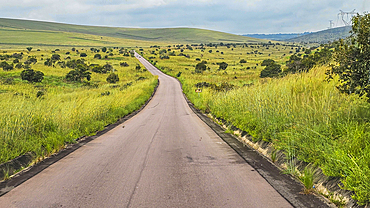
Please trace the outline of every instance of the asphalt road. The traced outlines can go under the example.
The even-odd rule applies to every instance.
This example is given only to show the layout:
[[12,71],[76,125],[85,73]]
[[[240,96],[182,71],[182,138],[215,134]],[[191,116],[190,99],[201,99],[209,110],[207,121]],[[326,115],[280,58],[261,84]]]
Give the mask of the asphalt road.
[[274,190],[263,178],[191,111],[183,96],[180,84],[175,79],[163,74],[137,55],[144,66],[152,73],[159,76],[160,84],[155,96],[139,114],[105,134],[90,142],[52,165],[6,194],[0,197],[0,207],[234,207],[275,207],[292,207],[289,203]]

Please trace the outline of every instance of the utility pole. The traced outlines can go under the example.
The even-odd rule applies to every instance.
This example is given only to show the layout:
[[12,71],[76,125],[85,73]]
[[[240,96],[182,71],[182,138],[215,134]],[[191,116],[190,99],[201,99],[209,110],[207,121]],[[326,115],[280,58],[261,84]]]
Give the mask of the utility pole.
[[339,17],[340,15],[343,22],[345,25],[346,26],[350,26],[352,21],[352,17],[356,14],[355,9],[350,12],[345,12],[341,10],[340,9],[340,13],[338,13],[338,19]]
[[330,22],[329,30],[330,28],[331,30],[334,26],[334,24],[333,20],[329,20]]

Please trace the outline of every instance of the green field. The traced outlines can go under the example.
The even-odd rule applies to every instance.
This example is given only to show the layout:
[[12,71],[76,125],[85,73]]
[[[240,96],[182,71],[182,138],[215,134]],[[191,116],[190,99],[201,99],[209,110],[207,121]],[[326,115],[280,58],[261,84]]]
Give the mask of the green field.
[[25,20],[20,20],[0,18],[0,48],[8,48],[12,45],[21,45],[50,46],[70,46],[74,45],[81,46],[100,46],[121,47],[148,46],[152,44],[193,43],[226,42],[240,43],[259,42],[262,40],[231,34],[209,30],[190,28],[169,28],[151,29],[129,28],[108,27],[86,26],[56,23]]

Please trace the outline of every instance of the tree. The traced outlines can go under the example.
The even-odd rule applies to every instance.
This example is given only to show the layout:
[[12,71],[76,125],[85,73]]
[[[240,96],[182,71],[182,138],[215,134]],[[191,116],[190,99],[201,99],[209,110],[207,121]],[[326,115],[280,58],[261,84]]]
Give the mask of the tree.
[[113,73],[109,74],[109,75],[106,80],[107,82],[111,83],[115,83],[119,81],[119,78],[117,74]]
[[261,64],[261,66],[267,66],[275,63],[275,61],[271,59],[267,59],[263,60],[263,62]]
[[101,54],[95,54],[94,57],[96,59],[101,59]]
[[5,61],[4,61],[0,63],[0,67],[2,67],[4,71],[14,70],[12,69],[14,69],[13,65],[10,64]]
[[43,79],[44,74],[42,72],[31,69],[26,69],[21,72],[21,78],[22,80],[26,80],[31,83],[36,82],[41,82]]
[[27,47],[26,49],[30,52],[32,49],[32,47]]
[[218,63],[219,67],[219,70],[226,70],[226,69],[228,66],[229,65],[225,62],[220,62],[222,63]]
[[366,13],[363,15],[358,15],[352,18],[352,28],[351,32],[350,41],[340,40],[335,49],[334,56],[335,61],[338,63],[337,65],[332,67],[331,71],[328,72],[328,78],[329,80],[333,78],[332,74],[333,75],[338,75],[339,77],[340,83],[337,87],[340,91],[348,94],[355,93],[361,96],[366,95],[366,97],[370,98],[370,43],[369,39],[370,35],[370,13]]
[[137,64],[135,69],[138,71],[142,70],[141,69],[141,66],[138,64]]
[[113,66],[111,64],[107,63],[103,66],[102,73],[107,73],[111,71],[113,71]]
[[60,59],[60,55],[58,54],[52,54],[51,59],[53,62],[59,61]]
[[101,50],[103,50],[101,51],[105,53],[107,50],[106,46],[105,48],[104,46]]
[[278,77],[281,72],[282,72],[281,67],[282,66],[276,63],[273,63],[269,65],[265,67],[266,68],[262,70],[260,76],[262,78],[269,77],[273,78],[274,77]]
[[130,65],[126,62],[121,62],[120,65],[122,67],[128,67]]
[[81,82],[85,77],[89,82],[91,78],[91,74],[92,73],[88,72],[88,68],[85,65],[79,64],[78,64],[75,70],[70,71],[66,76],[66,80],[70,81]]
[[207,69],[206,62],[202,61],[202,62],[197,64],[195,68],[195,72],[197,73],[201,73]]

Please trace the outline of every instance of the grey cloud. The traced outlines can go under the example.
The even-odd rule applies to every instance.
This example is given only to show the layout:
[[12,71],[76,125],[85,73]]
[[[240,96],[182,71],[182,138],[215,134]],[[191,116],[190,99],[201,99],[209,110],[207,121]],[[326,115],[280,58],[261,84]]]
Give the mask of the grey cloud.
[[226,1],[222,0],[189,0],[185,1],[179,0],[91,0],[58,0],[54,1],[16,0],[11,4],[4,0],[0,0],[1,6],[0,11],[1,17],[18,18],[26,18],[77,24],[94,25],[119,26],[126,27],[132,26],[139,27],[174,27],[181,26],[203,28],[239,34],[248,33],[273,33],[315,31],[327,28],[331,19],[340,26],[337,15],[340,9],[350,11],[355,8],[357,12],[370,11],[368,0],[354,0],[350,1],[338,0],[233,0]]

